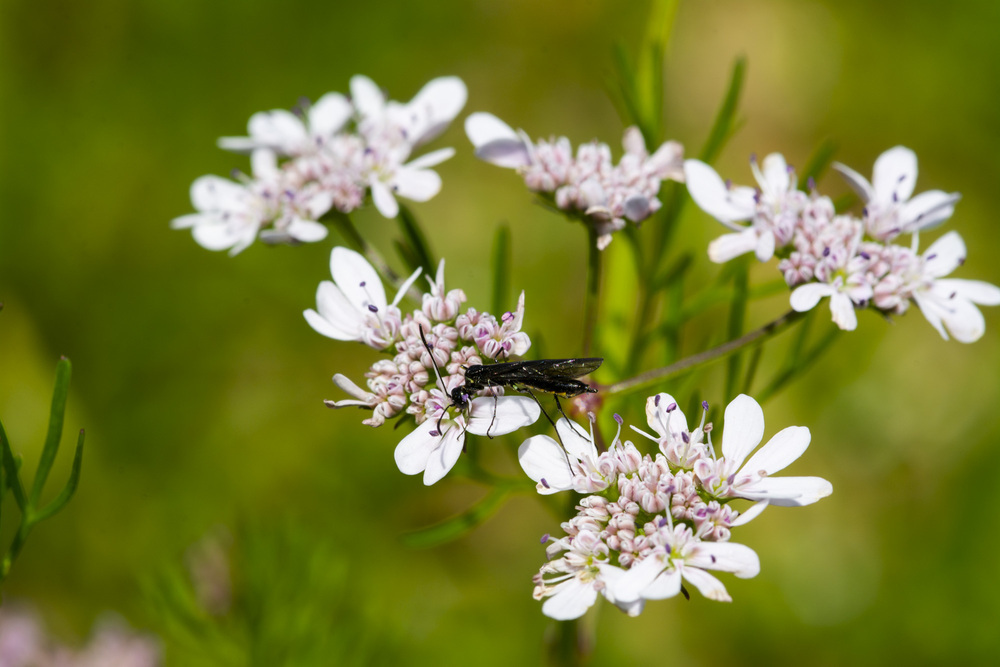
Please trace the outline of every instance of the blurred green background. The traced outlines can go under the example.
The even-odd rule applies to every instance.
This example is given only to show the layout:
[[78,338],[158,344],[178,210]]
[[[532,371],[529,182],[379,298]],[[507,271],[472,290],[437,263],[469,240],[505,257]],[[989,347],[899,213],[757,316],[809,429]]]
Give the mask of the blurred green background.
[[[636,45],[645,31],[646,2],[264,2],[4,0],[0,10],[0,410],[14,447],[37,461],[56,359],[65,353],[75,364],[66,432],[85,425],[89,438],[81,487],[67,510],[35,531],[4,589],[4,598],[31,602],[60,637],[80,641],[101,611],[118,610],[136,627],[160,631],[140,583],[182,560],[188,547],[210,531],[249,523],[281,535],[294,523],[297,545],[268,555],[278,570],[298,567],[294,550],[317,554],[293,588],[337,601],[328,605],[281,598],[337,627],[358,627],[403,652],[402,664],[535,664],[552,625],[531,597],[531,577],[545,559],[537,537],[559,526],[533,497],[518,497],[469,536],[440,548],[413,551],[400,544],[401,533],[442,519],[483,495],[481,487],[450,479],[430,489],[396,471],[391,454],[399,432],[361,427],[359,413],[327,411],[320,399],[337,397],[329,377],[338,370],[358,379],[375,355],[316,335],[303,321],[336,239],[299,248],[254,246],[235,258],[203,250],[168,221],[191,210],[187,187],[201,174],[247,169],[246,159],[214,148],[217,136],[242,134],[249,115],[346,88],[351,74],[366,73],[398,100],[407,100],[431,77],[458,74],[470,88],[466,112],[486,109],[535,136],[566,134],[575,144],[595,137],[619,147],[622,125],[606,93],[615,41]],[[999,496],[998,309],[986,309],[987,335],[973,346],[943,341],[916,310],[891,325],[869,312],[808,375],[765,406],[768,436],[790,423],[810,426],[814,444],[790,472],[825,476],[834,483],[834,496],[803,510],[771,509],[735,537],[760,553],[763,572],[749,582],[724,577],[734,604],[679,599],[651,604],[640,618],[630,620],[605,604],[593,616],[597,660],[686,665],[995,664],[1000,652]],[[682,4],[667,59],[667,132],[695,154],[704,140],[736,55],[749,57],[741,127],[717,165],[723,175],[748,184],[747,155],[780,151],[799,166],[822,139],[835,139],[840,159],[866,175],[878,153],[899,143],[912,147],[921,161],[917,191],[939,188],[964,194],[952,222],[969,247],[969,261],[955,276],[1000,283],[1000,232],[994,212],[999,165],[1000,4],[780,0],[746,3],[701,0]],[[513,229],[514,287],[527,289],[527,329],[543,334],[550,357],[576,353],[586,254],[586,234],[536,206],[516,175],[476,161],[458,121],[432,147],[455,146],[458,155],[438,168],[445,186],[435,200],[413,206],[438,254],[448,258],[448,286],[464,288],[474,308],[490,308],[490,243],[498,221]],[[679,247],[698,252],[700,278],[717,275],[703,249],[723,228],[689,206],[677,236]],[[365,209],[355,222],[389,254],[396,225]],[[327,648],[328,665],[359,647],[348,633]],[[750,323],[762,323],[784,309],[783,297],[762,304]],[[71,452],[65,442],[51,486],[66,476]],[[846,191],[834,174],[819,183],[831,195]],[[641,425],[642,394],[625,417]],[[169,644],[170,664],[187,664]],[[710,382],[704,397],[722,400]],[[753,275],[771,280],[773,266]]]

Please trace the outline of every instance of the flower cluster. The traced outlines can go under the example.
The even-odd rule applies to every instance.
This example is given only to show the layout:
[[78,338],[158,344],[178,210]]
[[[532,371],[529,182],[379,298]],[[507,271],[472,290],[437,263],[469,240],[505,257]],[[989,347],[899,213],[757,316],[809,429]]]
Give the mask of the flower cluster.
[[253,114],[248,124],[249,137],[223,137],[218,144],[224,149],[251,153],[252,175],[240,174],[237,182],[214,176],[203,176],[192,183],[191,200],[198,212],[174,219],[173,228],[192,228],[195,241],[211,250],[229,249],[233,255],[250,245],[258,235],[268,243],[312,242],[324,239],[328,231],[317,220],[332,210],[348,213],[362,206],[369,191],[374,205],[385,216],[391,218],[399,214],[395,195],[421,202],[434,197],[441,188],[441,178],[430,168],[454,155],[451,148],[434,151],[408,162],[413,150],[442,133],[465,104],[467,94],[464,82],[452,76],[431,80],[409,103],[390,102],[372,80],[359,75],[350,79],[351,98],[331,92],[310,106],[307,102],[294,112],[278,110]]
[[[317,309],[304,311],[305,319],[317,332],[337,340],[361,342],[377,350],[395,353],[374,363],[366,374],[367,391],[339,373],[332,381],[353,398],[326,402],[331,407],[358,406],[372,410],[372,416],[362,422],[375,427],[403,413],[413,416],[418,426],[396,447],[395,460],[403,474],[424,473],[424,484],[433,484],[449,472],[463,450],[466,431],[478,435],[499,436],[535,422],[540,415],[540,408],[528,397],[499,396],[496,388],[486,397],[461,393],[467,367],[523,354],[530,348],[530,339],[521,329],[524,311],[524,293],[519,298],[516,310],[498,318],[471,308],[461,310],[466,298],[463,290],[445,290],[443,259],[433,280],[428,277],[430,291],[422,295],[420,308],[404,316],[397,305],[421,273],[418,269],[402,285],[392,303],[388,303],[378,274],[360,254],[338,246],[331,253],[332,282],[322,281],[317,292]],[[457,388],[467,411],[457,409],[453,396]]]
[[[981,281],[944,278],[965,261],[966,247],[957,232],[949,232],[930,245],[922,255],[918,251],[918,232],[940,224],[952,216],[959,194],[933,190],[913,196],[918,163],[912,150],[899,146],[885,152],[876,160],[872,182],[844,165],[834,165],[865,203],[862,217],[837,213],[830,198],[819,194],[811,182],[808,193],[799,190],[794,171],[777,152],[767,156],[759,166],[753,157],[750,164],[759,187],[735,186],[723,181],[711,167],[694,159],[684,163],[687,186],[693,199],[703,210],[733,230],[709,244],[709,258],[718,263],[752,251],[761,262],[779,256],[778,268],[791,288],[791,307],[800,313],[812,309],[824,297],[829,297],[833,320],[841,329],[852,330],[857,326],[856,309],[870,307],[886,315],[903,314],[913,301],[946,340],[949,333],[960,342],[972,342],[984,335],[985,319],[974,304],[1000,305],[1000,288]],[[913,234],[911,246],[892,244],[899,235]]]
[[43,625],[33,612],[7,603],[0,611],[0,667],[107,667],[111,665],[122,667],[156,667],[162,664],[160,643],[153,637],[132,632],[121,620],[109,619],[97,625],[89,643],[80,650],[61,645],[48,636]]
[[[655,435],[635,430],[658,444],[656,456],[643,455],[631,442],[620,440],[620,429],[608,451],[599,452],[593,442],[565,419],[556,426],[565,448],[543,434],[526,440],[518,452],[521,465],[543,495],[568,490],[584,495],[577,505],[577,515],[561,525],[567,535],[559,539],[543,538],[549,560],[535,577],[534,598],[545,599],[543,613],[560,621],[580,617],[601,595],[630,615],[640,614],[646,601],[678,595],[685,580],[711,600],[731,601],[725,586],[707,570],[729,572],[746,579],[759,572],[758,555],[748,547],[730,542],[732,528],[748,523],[769,505],[796,506],[808,505],[833,492],[830,482],[816,477],[770,477],[797,459],[811,442],[808,428],[791,426],[779,432],[748,459],[764,435],[763,411],[753,398],[741,394],[726,408],[721,457],[716,455],[711,439],[712,426],[704,421],[691,431],[685,417],[671,396],[662,392],[646,400],[647,423]],[[737,498],[755,502],[742,514],[729,504]]]
[[531,190],[548,196],[559,209],[581,215],[596,234],[598,248],[603,249],[610,243],[614,232],[624,228],[627,220],[639,224],[662,206],[657,197],[662,179],[683,181],[683,147],[676,141],[666,142],[650,156],[641,133],[635,126],[625,130],[623,141],[625,153],[617,165],[613,163],[610,146],[596,141],[579,145],[575,159],[568,138],[532,141],[523,131],[516,132],[493,114],[479,112],[466,118],[465,128],[479,158],[498,166],[517,169]]

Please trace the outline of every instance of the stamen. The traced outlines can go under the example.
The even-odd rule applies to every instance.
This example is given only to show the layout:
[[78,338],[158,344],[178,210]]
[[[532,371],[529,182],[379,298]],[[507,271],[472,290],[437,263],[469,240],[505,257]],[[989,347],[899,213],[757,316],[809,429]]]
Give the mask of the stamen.
[[681,431],[681,437],[683,441],[687,444],[688,443],[690,443],[690,438],[689,434],[685,431]]
[[620,425],[624,424],[623,423],[623,418],[617,413],[613,414],[615,421]]
[[378,311],[378,307],[372,304],[368,304],[368,310],[373,313],[377,313]]
[[677,407],[678,407],[676,402],[673,402],[665,408],[666,412],[670,413],[677,409]]
[[546,533],[540,538],[540,543],[543,544],[547,543],[550,539],[550,534]]
[[654,398],[654,406],[658,407],[660,402],[661,394],[657,394]]
[[545,478],[540,478],[540,483],[547,489],[551,488],[549,484],[547,482]]
[[702,404],[701,404],[704,410],[707,411],[709,410],[709,404],[707,401],[703,401]]
[[429,435],[432,437],[438,437],[441,435],[439,431],[435,430],[433,430],[429,432]]

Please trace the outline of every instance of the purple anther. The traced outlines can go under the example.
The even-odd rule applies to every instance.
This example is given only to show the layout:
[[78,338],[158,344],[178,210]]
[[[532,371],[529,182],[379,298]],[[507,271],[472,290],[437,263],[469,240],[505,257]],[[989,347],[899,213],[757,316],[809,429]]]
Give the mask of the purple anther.
[[709,409],[709,405],[707,401],[702,401],[702,405],[703,409],[707,411]]
[[710,555],[711,561],[713,564],[717,562],[717,559],[715,555]]
[[669,524],[666,518],[667,517],[661,517],[658,521],[658,528],[659,526],[661,528]]
[[807,183],[807,187],[811,190],[815,190],[816,186],[815,180],[811,175],[808,179]]
[[867,217],[869,213],[868,207],[864,207],[862,211],[863,216]]
[[735,473],[732,473],[727,479],[727,483],[731,485],[734,482],[735,478]]
[[364,281],[363,281],[359,283],[359,286],[363,288],[364,287],[366,286],[366,282]]
[[665,409],[667,413],[669,413],[677,409],[678,406],[677,406],[676,402],[671,402]]
[[828,257],[830,255],[831,251],[829,247],[825,247],[822,253],[823,258],[824,257]]
[[658,407],[660,402],[661,394],[657,394],[654,398],[654,406]]
[[752,164],[757,162],[757,157],[756,153],[751,153],[750,157],[750,161]]
[[547,533],[541,537],[540,542],[542,544],[544,544],[548,542],[551,536]]
[[687,444],[691,443],[690,442],[690,438],[689,434],[685,431],[681,431],[681,437],[683,441]]
[[378,307],[372,304],[368,304],[368,310],[373,313],[377,313],[378,311]]
[[730,179],[726,179],[725,184],[726,189],[728,190],[732,189],[733,185],[732,180]]
[[429,432],[429,435],[432,437],[438,437],[441,435],[439,431],[435,430],[433,430]]
[[547,489],[552,487],[548,484],[545,478],[540,478],[540,482],[543,486],[543,487]]
[[514,316],[514,314],[508,311],[503,314],[501,321],[506,322],[513,320]]
[[623,418],[617,413],[615,413],[614,416],[615,421],[620,425],[624,424],[623,423]]
[[933,260],[937,255],[936,253],[932,253],[926,257],[926,260]]
[[871,258],[870,254],[862,250],[859,254],[862,258],[866,260],[870,260]]

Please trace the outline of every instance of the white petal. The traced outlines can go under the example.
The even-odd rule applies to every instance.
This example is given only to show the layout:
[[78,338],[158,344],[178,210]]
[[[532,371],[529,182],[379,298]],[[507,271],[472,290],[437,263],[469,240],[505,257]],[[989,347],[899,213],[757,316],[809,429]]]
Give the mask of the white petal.
[[954,338],[960,342],[967,343],[975,342],[985,334],[985,320],[978,308],[970,301],[957,296],[948,302],[946,311],[941,318],[945,326]]
[[937,330],[944,340],[948,340],[949,337],[943,325],[942,315],[945,311],[932,294],[922,294],[919,291],[912,296],[915,302],[930,324]]
[[432,485],[444,477],[455,465],[464,447],[465,429],[456,423],[451,425],[440,440],[440,446],[428,457],[422,483],[428,486]]
[[207,212],[242,210],[245,206],[245,202],[248,195],[247,190],[241,185],[220,177],[210,175],[200,177],[193,182],[190,191],[190,197],[193,205],[198,211]]
[[220,223],[218,224],[202,224],[193,228],[192,235],[196,242],[203,247],[210,250],[221,250],[229,248],[238,248],[237,252],[250,244],[256,236],[256,229],[250,226],[245,227],[231,224]]
[[[435,420],[428,419],[403,438],[394,450],[394,457],[400,471],[409,475],[419,474],[424,471],[432,454],[441,446],[443,438],[440,434],[432,437],[431,432],[436,432],[437,425]],[[452,423],[449,431],[461,429],[456,424]]]
[[902,146],[897,146],[882,153],[877,159],[874,166],[872,183],[876,201],[883,204],[889,204],[897,202],[904,202],[910,198],[915,186],[917,175],[917,159],[914,151]]
[[966,247],[962,238],[957,232],[951,231],[935,241],[922,255],[925,259],[924,272],[927,276],[938,278],[950,274],[965,261],[967,254]]
[[277,160],[277,154],[271,148],[257,148],[251,154],[251,170],[255,178],[260,179],[277,179],[279,175]]
[[311,309],[307,309],[303,314],[307,322],[314,330],[323,335],[336,340],[349,341],[353,341],[360,340],[360,335],[355,335],[342,329],[323,317],[318,313]]
[[285,153],[294,152],[308,142],[308,136],[305,128],[301,120],[291,112],[281,109],[272,111],[255,113],[251,118],[248,124],[248,129],[251,137],[257,142],[258,146],[272,148]]
[[531,165],[530,151],[521,139],[503,139],[487,143],[475,149],[475,156],[484,161],[505,168],[516,168]]
[[763,479],[741,490],[741,495],[753,499],[767,499],[771,505],[791,507],[811,504],[831,494],[833,490],[830,482],[822,478],[816,477],[777,477]]
[[540,483],[544,478],[545,482],[537,491],[541,494],[546,495],[572,488],[572,475],[567,460],[567,454],[556,441],[546,435],[536,435],[524,441],[518,450],[518,460],[525,473],[536,483]]
[[676,596],[680,591],[682,583],[682,577],[679,570],[676,569],[668,571],[663,571],[648,585],[643,590],[641,594],[643,599],[652,600],[656,600],[665,599]]
[[543,614],[556,620],[572,620],[580,617],[593,605],[597,598],[597,591],[593,585],[581,583],[578,579],[573,578],[560,585],[557,592],[546,600],[542,607]]
[[780,471],[799,458],[807,448],[810,442],[810,430],[806,427],[790,426],[776,434],[747,461],[742,469],[751,474],[765,476]]
[[333,376],[332,380],[336,386],[346,393],[362,401],[369,402],[374,395],[360,387],[344,375],[338,373]]
[[473,400],[470,404],[470,414],[468,426],[468,430],[477,435],[486,435],[493,436],[506,434],[533,423],[540,417],[540,407],[532,398],[517,396],[504,396],[499,398],[487,397],[480,397]]
[[934,291],[942,295],[949,295],[953,294],[977,304],[993,306],[1000,305],[1000,288],[984,281],[957,279],[941,279],[934,282]]
[[774,195],[786,193],[790,189],[791,183],[790,176],[785,158],[779,153],[773,153],[766,156],[762,163],[762,169],[765,180],[761,185],[763,189]]
[[329,281],[322,281],[318,287],[316,296],[317,312],[312,310],[305,311],[305,317],[312,328],[323,335],[338,340],[352,341],[361,340],[361,334],[364,327],[362,314],[348,301],[339,288]]
[[422,267],[418,267],[401,285],[391,305],[396,306],[401,300],[412,285],[422,273]]
[[702,569],[710,569],[732,573],[741,578],[751,578],[759,574],[760,568],[759,558],[753,550],[745,545],[729,542],[701,542],[691,556],[686,559],[686,564]]
[[302,242],[316,242],[325,239],[328,233],[326,226],[317,222],[298,218],[294,218],[289,226],[287,230],[288,234],[295,239]]
[[310,129],[313,135],[328,138],[332,136],[345,125],[353,113],[353,108],[348,100],[341,93],[332,92],[324,95],[314,104],[310,107],[308,114]]
[[684,162],[685,181],[691,197],[700,208],[713,217],[722,222],[735,222],[749,219],[754,214],[754,207],[748,207],[744,196],[738,192],[734,194],[734,190],[729,189],[714,169],[705,163],[698,160],[689,159]]
[[465,130],[468,137],[476,148],[495,141],[503,140],[521,142],[518,134],[509,126],[494,115],[483,112],[476,112],[467,117],[465,123]]
[[449,147],[433,151],[411,161],[406,165],[409,169],[423,169],[437,165],[453,157],[455,153],[455,149]]
[[575,459],[580,460],[586,457],[596,459],[598,455],[597,449],[590,439],[585,433],[580,425],[572,423],[567,419],[561,417],[556,424],[556,429],[568,453]]
[[616,600],[627,601],[634,600],[642,597],[644,592],[669,564],[662,553],[654,552],[628,570],[614,584],[612,592]]
[[259,142],[252,138],[248,137],[222,137],[217,140],[217,146],[224,150],[241,153],[248,153],[259,146]]
[[392,185],[396,195],[415,201],[427,201],[436,195],[440,191],[442,183],[439,175],[434,171],[427,169],[414,169],[409,166],[404,166],[398,170],[393,180]]
[[692,567],[683,567],[682,572],[683,578],[695,586],[703,596],[709,599],[717,601],[730,602],[732,601],[721,581],[703,570]]
[[776,243],[774,233],[768,230],[765,230],[760,232],[755,249],[755,254],[758,260],[762,262],[767,262],[773,257]]
[[909,200],[902,208],[899,214],[903,231],[907,232],[932,228],[940,224],[951,217],[954,212],[954,205],[962,196],[957,193],[948,193],[938,190],[924,192]]
[[805,312],[810,310],[817,305],[820,300],[825,297],[830,296],[836,291],[831,285],[824,283],[807,283],[796,288],[790,295],[790,304],[793,310],[800,312]]
[[830,298],[830,308],[833,320],[841,330],[851,331],[855,330],[857,326],[857,319],[854,304],[848,295],[839,291],[835,291]]
[[385,184],[373,177],[369,182],[373,202],[375,206],[382,215],[387,218],[394,218],[398,215],[399,209],[398,205],[391,191]]
[[763,412],[759,404],[751,397],[741,393],[727,407],[724,414],[722,446],[722,452],[727,461],[736,467],[740,466],[749,453],[760,443],[764,430],[764,421]]
[[[676,401],[670,394],[662,393],[647,399],[646,406],[647,425],[662,437],[670,434],[681,438],[681,433],[688,430],[686,417]],[[675,406],[671,412],[667,413],[667,408],[671,405]]]
[[171,220],[170,225],[171,229],[184,229],[193,227],[215,219],[213,216],[207,216],[200,213],[193,214],[189,214],[177,217]]
[[385,104],[385,97],[377,85],[368,77],[361,75],[354,75],[350,81],[351,100],[355,108],[362,117],[378,117],[384,112]]
[[722,263],[746,253],[756,251],[758,244],[757,232],[751,227],[742,232],[725,234],[713,240],[708,247],[708,255],[711,261],[718,263]]
[[433,79],[422,88],[407,106],[407,111],[421,120],[420,124],[410,128],[412,135],[409,139],[416,145],[426,143],[442,133],[465,105],[467,98],[467,88],[460,78],[452,76]]
[[624,131],[622,144],[626,153],[630,153],[639,156],[646,156],[646,147],[644,139],[641,132],[637,126],[630,126]]
[[349,303],[362,313],[368,304],[374,305],[381,310],[385,308],[387,304],[383,286],[378,274],[363,256],[355,251],[342,247],[335,247],[331,253],[330,267],[332,277],[337,286],[343,293]]
[[834,162],[832,166],[837,171],[845,178],[852,189],[856,192],[863,202],[867,203],[873,200],[874,196],[874,191],[871,185],[865,177],[852,169],[838,162]]

